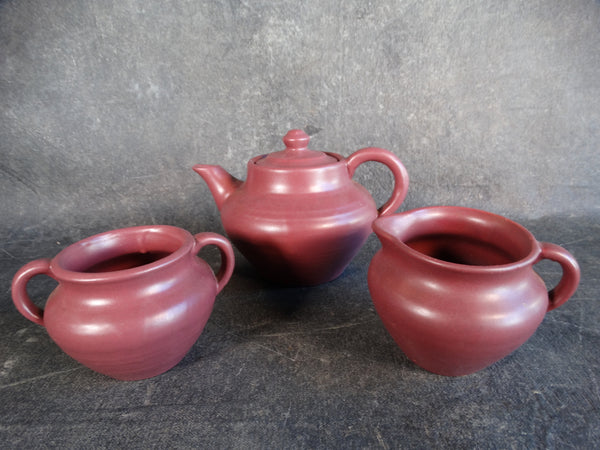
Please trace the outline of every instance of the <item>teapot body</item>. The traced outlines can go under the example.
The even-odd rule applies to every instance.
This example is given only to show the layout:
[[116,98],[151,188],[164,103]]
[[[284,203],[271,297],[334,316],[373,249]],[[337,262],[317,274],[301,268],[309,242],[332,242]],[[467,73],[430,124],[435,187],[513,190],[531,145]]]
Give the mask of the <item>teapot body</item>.
[[253,160],[249,164],[248,180],[228,198],[221,208],[221,217],[224,228],[230,240],[263,276],[277,283],[292,285],[317,285],[337,278],[357,253],[371,232],[371,224],[378,214],[376,205],[368,191],[349,177],[346,166],[340,156],[340,162],[325,168],[304,168],[291,171],[266,171],[262,175],[260,166],[253,166]]

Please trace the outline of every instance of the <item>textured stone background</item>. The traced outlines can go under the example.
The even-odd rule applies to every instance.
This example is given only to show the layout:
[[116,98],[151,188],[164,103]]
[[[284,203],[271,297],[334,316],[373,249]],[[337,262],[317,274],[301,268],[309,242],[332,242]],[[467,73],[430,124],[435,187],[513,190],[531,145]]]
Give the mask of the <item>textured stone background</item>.
[[[206,186],[190,167],[197,162],[221,164],[238,177],[245,177],[245,163],[253,155],[282,149],[281,138],[290,127],[304,128],[313,135],[312,148],[348,154],[363,146],[378,145],[394,152],[404,161],[413,181],[403,209],[435,204],[452,204],[479,207],[520,219],[550,215],[599,215],[600,74],[600,3],[596,1],[529,1],[525,2],[421,1],[340,2],[198,1],[163,2],[126,0],[122,1],[0,1],[0,191],[3,212],[0,232],[10,234],[18,230],[32,236],[80,238],[92,232],[134,224],[171,223],[198,231],[221,226]],[[372,163],[359,170],[356,179],[366,184],[381,205],[392,181],[383,167]]]
[[[600,102],[600,1],[486,1],[456,0],[408,1],[153,1],[0,0],[0,289],[0,446],[20,448],[494,448],[597,448],[600,441]],[[42,327],[26,321],[15,309],[10,297],[10,280],[19,267],[36,258],[54,256],[61,248],[92,233],[132,225],[168,223],[193,231],[222,231],[219,216],[205,183],[190,168],[197,163],[220,164],[242,179],[250,156],[282,149],[281,138],[289,128],[303,128],[313,136],[312,147],[348,155],[362,146],[383,146],[400,156],[411,176],[410,192],[401,210],[442,203],[482,208],[520,220],[540,240],[561,244],[575,255],[582,267],[581,287],[570,301],[548,315],[534,336],[517,351],[487,369],[466,377],[448,378],[426,373],[408,360],[386,332],[372,305],[366,281],[367,266],[380,245],[373,234],[340,279],[314,288],[291,289],[265,284],[238,254],[234,276],[219,297],[202,336],[179,365],[157,378],[124,384],[91,371],[62,353]],[[385,167],[372,163],[361,167],[355,176],[383,204],[392,185]],[[30,296],[41,306],[56,283],[40,275],[28,284]],[[559,265],[545,261],[535,267],[550,287],[560,279]],[[219,264],[217,251],[205,256],[212,265]]]

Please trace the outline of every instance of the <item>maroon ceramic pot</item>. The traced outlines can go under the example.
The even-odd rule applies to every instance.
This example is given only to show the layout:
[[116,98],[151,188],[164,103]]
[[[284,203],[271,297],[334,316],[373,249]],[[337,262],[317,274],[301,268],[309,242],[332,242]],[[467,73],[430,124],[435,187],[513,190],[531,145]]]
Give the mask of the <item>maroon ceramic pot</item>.
[[[279,283],[298,285],[316,285],[338,277],[356,254],[371,232],[371,225],[374,219],[394,212],[405,198],[408,186],[408,174],[399,159],[389,151],[375,147],[361,149],[346,158],[334,153],[327,153],[308,149],[309,137],[301,130],[290,130],[283,139],[286,146],[285,150],[253,158],[249,161],[246,182],[236,179],[219,166],[197,165],[193,168],[207,183],[219,208],[224,228],[232,242],[249,261],[266,277]],[[368,190],[351,179],[358,166],[367,161],[376,161],[384,164],[392,171],[395,182],[390,198],[378,210]]]
[[[425,369],[438,374],[455,376],[468,374],[483,369],[517,349],[533,334],[547,312],[567,301],[577,288],[580,276],[578,264],[570,253],[557,245],[537,242],[530,232],[520,225],[503,217],[487,212],[461,207],[429,207],[377,219],[372,226],[383,247],[373,258],[368,271],[368,284],[375,307],[386,328],[407,357]],[[532,268],[541,259],[550,259],[561,264],[563,275],[557,286],[548,293],[543,281]]]
[[[41,259],[30,262],[18,271],[12,282],[12,297],[17,308],[27,319],[46,327],[49,335],[63,351],[89,368],[117,379],[132,380],[148,378],[166,372],[180,361],[199,337],[211,313],[216,295],[230,279],[234,265],[233,249],[225,237],[212,233],[201,233],[194,236],[182,229],[170,226],[142,226],[114,230],[87,238],[64,249],[52,259]],[[49,297],[44,310],[33,304],[26,292],[26,285],[30,278],[38,274],[45,274],[55,279],[59,284]],[[222,262],[216,278],[209,265],[196,255],[205,245],[216,245],[220,251]]]

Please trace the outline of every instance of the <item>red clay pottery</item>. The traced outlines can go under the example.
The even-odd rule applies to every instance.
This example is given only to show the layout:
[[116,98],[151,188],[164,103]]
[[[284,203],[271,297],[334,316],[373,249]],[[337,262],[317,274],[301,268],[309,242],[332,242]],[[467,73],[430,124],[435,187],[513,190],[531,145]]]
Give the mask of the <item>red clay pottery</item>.
[[[284,138],[285,150],[255,157],[248,162],[246,182],[236,179],[219,166],[197,165],[193,168],[206,182],[213,195],[220,213],[224,228],[232,242],[251,263],[265,276],[279,283],[297,285],[314,285],[329,281],[339,276],[361,247],[371,232],[371,225],[374,219],[394,212],[405,198],[408,186],[408,174],[399,159],[389,151],[375,147],[361,149],[346,158],[334,153],[327,153],[308,149],[309,136],[301,130],[290,130]],[[367,190],[351,179],[358,165],[368,161],[384,163],[392,171],[395,183],[391,197],[378,209]]]
[[[485,368],[518,348],[533,334],[547,312],[563,304],[576,291],[580,276],[578,264],[570,253],[557,245],[537,242],[530,232],[518,224],[495,214],[463,207],[429,207],[377,219],[372,226],[383,247],[373,258],[368,271],[368,284],[375,307],[386,328],[407,357],[426,370],[439,374],[452,376],[465,375]],[[533,271],[533,265],[544,258],[561,264],[563,275],[557,286],[548,293],[543,280]]]
[[[230,279],[234,265],[234,255],[231,245],[224,237],[213,233],[201,233],[194,236],[182,229],[170,226],[140,226],[110,231],[84,239],[64,249],[52,259],[39,259],[26,264],[15,276],[12,283],[12,297],[17,308],[27,319],[46,327],[49,335],[63,351],[89,368],[117,379],[130,380],[149,378],[169,370],[181,360],[199,337],[211,313],[216,295]],[[26,292],[26,285],[30,278],[38,274],[45,274],[55,279],[59,284],[51,294],[43,310],[33,304]],[[196,255],[206,245],[216,245],[221,253],[221,268],[215,277],[209,265]]]

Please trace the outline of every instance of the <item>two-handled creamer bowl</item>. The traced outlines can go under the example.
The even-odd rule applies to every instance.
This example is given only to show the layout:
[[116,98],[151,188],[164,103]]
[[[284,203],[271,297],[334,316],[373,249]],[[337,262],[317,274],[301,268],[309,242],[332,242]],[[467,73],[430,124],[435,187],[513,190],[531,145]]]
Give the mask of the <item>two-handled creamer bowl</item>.
[[[28,319],[45,327],[49,335],[63,351],[84,365],[98,372],[122,380],[134,380],[152,377],[168,370],[180,362],[199,337],[212,312],[215,297],[229,281],[234,267],[234,255],[232,247],[224,237],[214,233],[201,233],[194,235],[178,227],[153,225],[118,229],[89,237],[67,247],[51,259],[38,259],[27,264],[18,271],[12,282],[12,296],[17,309]],[[57,281],[58,285],[48,298],[44,310],[35,305],[27,294],[26,286],[29,279],[38,274],[48,275]],[[209,265],[196,255],[206,245],[216,245],[221,252],[221,266],[216,276]]]

